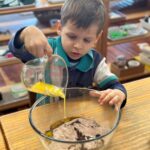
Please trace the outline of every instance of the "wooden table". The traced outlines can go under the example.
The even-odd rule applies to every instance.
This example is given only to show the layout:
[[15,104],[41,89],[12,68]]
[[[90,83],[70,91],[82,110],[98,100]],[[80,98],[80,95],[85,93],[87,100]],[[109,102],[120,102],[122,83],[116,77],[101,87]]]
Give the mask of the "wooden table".
[[[108,148],[108,150],[149,150],[150,148],[150,114],[149,116],[150,110],[150,78],[144,78],[146,79],[139,80],[125,84],[126,89],[127,87],[128,95],[128,102],[122,113],[122,118],[118,128],[112,139],[112,140]],[[6,142],[10,150],[24,150],[28,149],[33,150],[44,150],[44,149],[39,139],[30,126],[28,120],[28,114],[29,110],[24,110],[22,111],[3,116],[0,117],[1,126],[4,132],[6,138]]]
[[150,150],[150,101],[150,77],[147,78],[128,83],[124,84],[128,92],[128,101],[126,106],[123,111],[122,116],[122,118],[117,131],[113,138],[109,147],[108,146],[108,150]]
[[3,135],[2,136],[2,132],[0,128],[0,150],[7,150],[6,146]]
[[4,129],[4,133],[6,137],[6,142],[10,150],[28,150],[26,149],[33,150],[42,150],[44,149],[43,146],[38,137],[35,133],[30,126],[28,119],[28,110],[24,110],[16,113],[14,113],[0,117],[1,124],[3,129]]

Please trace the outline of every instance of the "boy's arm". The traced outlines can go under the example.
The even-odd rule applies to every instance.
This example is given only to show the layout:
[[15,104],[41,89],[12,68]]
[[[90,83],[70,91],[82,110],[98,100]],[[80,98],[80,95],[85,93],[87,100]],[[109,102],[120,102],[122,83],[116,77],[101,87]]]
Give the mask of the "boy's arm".
[[30,60],[35,58],[36,57],[32,55],[32,54],[25,50],[24,44],[21,42],[20,37],[21,32],[25,29],[25,27],[21,29],[17,31],[17,32],[14,36],[9,42],[8,44],[9,48],[9,49],[15,57],[20,58],[18,59],[22,59],[20,60],[25,63],[26,62]]
[[109,68],[107,64],[105,62],[105,58],[103,58],[100,62],[98,66],[97,67],[94,77],[94,81],[97,83],[98,87],[102,90],[112,89],[116,89],[120,90],[125,94],[125,98],[121,106],[122,107],[124,107],[126,103],[127,95],[126,89],[124,87],[118,80],[118,78],[115,74],[111,73]]
[[32,59],[36,57],[44,57],[42,56],[46,55],[50,57],[51,57],[53,51],[52,48],[48,42],[47,38],[45,36],[42,32],[41,30],[34,26],[31,26],[24,28],[18,31],[14,37],[9,43],[9,48],[15,56],[19,58],[24,62],[25,62]]

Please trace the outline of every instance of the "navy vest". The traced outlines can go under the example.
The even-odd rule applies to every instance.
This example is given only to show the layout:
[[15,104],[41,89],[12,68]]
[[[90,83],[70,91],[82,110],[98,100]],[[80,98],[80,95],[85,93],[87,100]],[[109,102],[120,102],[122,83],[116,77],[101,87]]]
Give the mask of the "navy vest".
[[93,51],[93,67],[86,72],[83,72],[77,69],[75,68],[77,67],[70,67],[68,68],[69,74],[68,88],[69,87],[84,87],[91,88],[93,84],[93,81],[96,69],[98,65],[102,59],[102,56],[98,53],[95,51]]

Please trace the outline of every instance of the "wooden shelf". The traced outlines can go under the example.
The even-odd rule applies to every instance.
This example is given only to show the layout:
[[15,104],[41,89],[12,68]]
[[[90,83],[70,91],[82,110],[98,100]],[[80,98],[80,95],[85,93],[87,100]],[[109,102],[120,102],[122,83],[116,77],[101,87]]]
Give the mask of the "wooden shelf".
[[[144,71],[144,72],[131,75],[123,77],[120,77],[119,80],[122,84],[123,83],[137,79],[140,79],[141,78],[150,76],[150,69],[145,66]],[[111,63],[108,64],[109,66],[111,70]]]
[[26,12],[33,11],[41,11],[56,9],[61,8],[61,7],[63,3],[59,3],[53,4],[47,2],[49,1],[45,0],[36,0],[35,6],[29,6],[31,5],[27,6],[23,6],[14,8],[9,7],[7,10],[7,8],[5,9],[1,9],[0,14],[1,15],[16,13]]
[[110,46],[119,44],[124,43],[135,41],[147,38],[150,38],[150,32],[147,33],[147,34],[140,36],[133,37],[131,38],[127,38],[125,39],[112,41],[108,40],[107,45]]
[[[56,35],[57,33],[57,32],[56,28],[44,27],[46,28],[41,29],[41,30],[46,36],[51,35]],[[6,42],[10,40],[12,37],[13,36],[9,34],[5,35],[4,34],[0,35],[0,44],[2,42]]]
[[141,9],[136,9],[136,10],[129,12],[124,13],[126,14],[126,21],[132,21],[137,20],[142,18],[146,15],[150,15],[150,8],[149,10]]
[[0,43],[3,42],[1,43],[9,41],[10,38],[11,40],[12,35],[8,34],[4,35],[5,34],[0,34]]
[[0,67],[9,65],[21,63],[21,61],[15,57],[11,57],[13,58],[8,58],[4,60],[0,60]]
[[146,16],[144,15],[148,15],[149,17],[150,13],[150,10],[148,9],[144,10],[146,9],[138,9],[128,12],[120,12],[122,13],[126,16],[122,19],[110,19],[110,25],[116,23],[116,24],[121,23],[121,24],[129,22],[133,22],[138,20],[144,17]]
[[0,100],[0,112],[7,110],[14,109],[22,108],[27,107],[29,107],[29,96],[28,94],[22,97],[15,98],[17,97],[13,96],[11,88],[15,85],[13,84],[20,83],[21,81],[20,74],[22,69],[22,65],[24,65],[20,62],[15,64],[13,64],[11,60],[11,63],[4,66],[0,66],[0,89],[2,96],[2,100]]
[[20,76],[23,64],[21,62],[19,63],[14,64],[12,63],[8,65],[2,66],[0,68],[0,87],[10,85],[21,82],[21,78]]
[[[1,15],[6,15],[16,13],[16,14],[25,12],[34,11],[43,11],[55,9],[61,8],[62,4],[62,3],[55,4],[51,4],[46,1],[48,0],[37,0],[35,6],[27,6],[15,8],[1,9],[0,14]],[[39,26],[39,27],[43,32],[46,35],[56,35],[56,28],[45,27],[42,25],[40,25],[38,21],[35,17],[31,18],[29,16],[29,19],[27,18],[16,21],[16,18],[10,20],[10,24],[9,22],[6,22],[1,20],[1,24],[0,26],[2,30],[4,25],[4,29],[6,25],[8,28],[8,30],[15,29],[16,31],[22,26],[34,25]],[[10,40],[12,37],[12,35],[10,34],[0,34],[0,43],[6,42]],[[23,16],[21,17],[23,18]],[[20,19],[20,16],[19,17]]]
[[146,70],[142,73],[139,73],[125,77],[123,77],[119,78],[120,82],[127,82],[128,81],[137,79],[150,76],[150,71],[145,69]]
[[[109,21],[109,26],[114,25],[114,24],[117,25],[134,22],[140,22],[138,21],[146,15],[150,16],[150,9],[148,8],[136,8],[138,9],[133,9],[129,11],[122,11],[121,14],[122,12],[125,16],[125,18],[121,20],[120,18],[120,20],[118,19],[119,20],[111,19]],[[150,37],[150,31],[149,33],[144,35],[133,37],[120,40],[116,40],[114,41],[108,40],[107,45],[110,46],[118,44],[125,43],[130,41],[131,42],[137,40],[148,38]]]
[[[36,18],[32,12],[28,14],[21,13],[23,14],[16,14],[6,15],[5,17],[1,17],[0,26],[0,30],[1,32],[5,32],[7,29],[11,34],[0,34],[0,43],[7,42],[12,38],[12,34],[14,34],[16,31],[25,26],[34,25],[40,28],[42,32],[46,35],[56,35],[57,33],[56,29],[55,27],[45,26],[44,25],[39,23],[38,19]],[[12,20],[10,22],[9,19],[11,16]],[[18,20],[16,19],[17,17],[18,19]]]
[[[104,27],[108,29],[111,26],[117,25],[115,26],[122,25],[128,23],[137,23],[139,22],[142,17],[143,19],[146,15],[149,16],[150,16],[150,0],[147,0],[147,5],[141,7],[137,5],[136,6],[134,5],[132,9],[130,5],[130,9],[126,8],[127,9],[118,9],[119,11],[120,12],[125,15],[125,17],[121,19],[109,19],[108,24],[108,26]],[[127,43],[132,42],[136,42],[147,41],[146,39],[150,38],[150,32],[148,32],[148,33],[144,35],[138,36],[133,37],[120,40],[116,40],[112,41],[108,39],[107,40],[106,52],[108,47],[112,47],[116,45],[116,47],[118,46],[119,48],[119,44]],[[134,80],[148,76],[150,76],[150,70],[149,70],[145,68],[145,71],[142,73],[136,73],[135,75],[131,75],[126,77],[121,77],[119,78],[120,82],[125,82],[129,81]],[[113,12],[113,9],[111,9],[111,5],[113,2],[114,1],[116,4],[117,0],[113,0],[113,1],[109,2],[109,10],[112,10]],[[114,11],[117,11],[117,9],[114,9]],[[119,0],[118,1],[118,6],[119,4]],[[128,50],[127,48],[126,50]],[[130,51],[129,52],[130,54]]]
[[0,90],[3,95],[4,99],[0,101],[0,112],[6,110],[12,109],[14,108],[18,108],[26,106],[30,106],[29,105],[30,100],[29,102],[29,97],[28,95],[20,98],[14,98],[11,93],[11,86],[13,85],[8,85],[4,87],[0,87]]

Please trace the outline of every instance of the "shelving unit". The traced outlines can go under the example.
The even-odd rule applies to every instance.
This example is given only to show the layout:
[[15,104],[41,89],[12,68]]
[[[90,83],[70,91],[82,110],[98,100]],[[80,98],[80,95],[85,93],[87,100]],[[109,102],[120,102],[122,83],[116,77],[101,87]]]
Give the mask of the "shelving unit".
[[[145,2],[144,1],[144,0],[143,1],[143,3],[145,3],[145,7],[143,6],[142,8],[141,6],[137,7],[133,7],[132,9],[128,9],[120,10],[119,11],[125,15],[125,16],[124,20],[120,19],[120,20],[111,19],[110,18],[108,27],[116,25],[122,25],[128,23],[135,23],[139,22],[139,19],[144,18],[147,14],[149,17],[150,13],[150,0],[145,0]],[[118,40],[114,41],[108,40],[108,44],[106,45],[110,46],[122,43],[127,43],[125,42],[132,41],[142,39],[150,37],[150,33],[148,33],[148,34],[140,36],[135,37],[122,40]],[[111,2],[109,4],[109,11],[112,11],[114,10],[111,10],[111,6],[110,4],[117,2],[119,3],[118,0],[111,0]],[[138,0],[130,0],[133,1],[140,1]],[[121,0],[124,1],[126,0]]]
[[[127,5],[126,3],[130,1],[139,3],[140,4],[139,6],[135,4],[136,5],[130,6],[126,9],[118,9],[119,12],[123,14],[124,14],[125,17],[124,18],[119,20],[120,19],[109,19],[108,27],[107,29],[112,26],[118,26],[123,25],[129,23],[138,23],[140,19],[145,17],[146,15],[149,16],[150,16],[150,0],[118,0],[111,0],[109,3],[109,11],[113,11],[112,7],[111,9],[111,4],[116,3],[116,5],[124,1],[125,5]],[[132,49],[133,48],[135,48],[135,51],[137,51],[138,46],[134,46],[136,40],[137,44],[139,42],[146,42],[146,39],[149,38],[150,38],[150,32],[146,33],[148,34],[133,37],[127,38],[126,39],[114,40],[115,41],[109,40],[107,38],[107,46],[106,50],[108,53],[109,47],[116,49],[115,48],[117,44],[119,48],[119,46],[126,49],[127,52],[128,50],[126,47],[121,45],[128,43],[133,43]],[[149,76],[150,74],[150,70],[145,67],[145,71],[142,73],[140,73],[129,76],[122,78],[118,78],[121,80],[119,81],[125,82],[131,80],[133,80],[147,76]],[[115,7],[116,9],[118,8],[116,7]],[[121,49],[120,47],[119,49]],[[139,52],[139,49],[138,50]]]
[[[123,24],[131,22],[137,22],[139,19],[144,17],[146,15],[144,14],[150,15],[150,0],[146,0],[149,1],[148,4],[149,10],[147,7],[146,11],[144,7],[144,9],[139,9],[135,11],[135,10],[131,12],[122,12],[120,13],[125,14],[126,17],[122,19],[110,19],[109,12],[111,11],[110,0],[103,0],[106,8],[106,12],[105,23],[103,30],[103,33],[101,37],[97,43],[97,47],[96,47],[103,55],[103,56],[107,57],[107,50],[108,46],[110,46],[118,44],[125,43],[129,41],[133,41],[135,40],[142,39],[146,38],[150,36],[150,33],[147,34],[147,35],[135,37],[121,40],[112,41],[108,40],[107,36],[108,32],[108,29],[110,26]],[[111,0],[114,1],[118,1],[118,2],[121,0]]]
[[[50,10],[57,9],[61,8],[62,4],[49,4],[47,0],[36,0],[36,2],[35,6],[26,6],[15,8],[5,8],[0,9],[0,29],[2,30],[6,29],[10,27],[14,32],[13,34],[0,34],[0,46],[2,46],[6,44],[11,38],[14,33],[23,25],[27,26],[30,25],[38,25],[38,26],[46,36],[52,35],[56,35],[56,30],[55,28],[51,28],[48,26],[41,25],[36,18],[29,17],[29,19],[27,19],[27,17],[26,13],[30,12],[39,11],[45,11]],[[0,60],[0,90],[3,96],[4,96],[2,100],[0,102],[0,112],[3,111],[12,109],[16,109],[26,107],[30,106],[29,105],[29,99],[28,95],[17,99],[13,97],[11,97],[11,92],[10,87],[15,84],[21,82],[20,79],[20,73],[22,64],[20,60],[14,57],[13,58],[9,58],[5,60]],[[20,15],[21,13],[23,14],[24,13],[26,15],[22,15],[22,19],[16,17],[18,16],[15,15]],[[14,14],[14,18],[12,17]],[[2,21],[3,17],[4,21]],[[12,15],[10,16],[9,17],[8,15]],[[8,16],[8,19],[6,17]]]
[[107,45],[107,46],[111,46],[123,43],[126,43],[130,41],[131,42],[137,40],[141,40],[147,38],[149,38],[150,36],[150,32],[145,35],[137,36],[138,37],[133,37],[125,39],[112,41],[108,40]]
[[[150,15],[150,1],[148,0],[144,0],[146,1],[142,3],[145,3],[145,7],[136,7],[132,9],[128,10],[127,9],[125,10],[120,10],[118,11],[122,13],[126,16],[123,22],[122,21],[121,19],[121,23],[129,22],[131,21],[131,22],[139,20],[139,19],[144,17],[146,15]],[[120,23],[117,19],[117,21],[115,21],[112,19],[110,19],[110,25],[112,22],[116,24]],[[113,0],[112,1],[111,3],[113,3],[113,1],[115,1],[114,2],[118,0]],[[111,12],[111,7],[109,3],[110,8],[109,6],[110,10]]]
[[[46,11],[51,10],[60,9],[62,5],[62,3],[55,4],[51,4],[46,0],[36,0],[36,1],[35,5],[29,5],[25,6],[17,7],[0,8],[0,16],[1,20],[0,27],[0,31],[8,28],[9,32],[10,31],[12,30],[11,34],[0,34],[0,46],[6,45],[10,39],[11,39],[13,34],[23,26],[34,25],[38,26],[41,30],[46,36],[50,36],[57,35],[56,28],[47,26],[45,26],[39,23],[37,18],[36,18],[33,13],[33,17],[30,17],[28,19],[26,13],[32,12],[31,13],[38,11]],[[15,58],[9,58],[5,60],[0,60],[0,66],[10,65],[13,64],[20,63],[20,62],[17,58],[13,57]],[[17,21],[17,17],[19,17],[18,19]],[[22,13],[22,17],[21,15]],[[29,16],[31,16],[30,14]],[[24,14],[26,15],[23,15]],[[6,19],[7,18],[9,19]],[[6,20],[8,21],[5,21]]]
[[55,3],[51,4],[47,2],[49,1],[46,0],[36,0],[35,5],[36,6],[29,6],[31,5],[27,6],[23,6],[15,8],[11,7],[13,8],[3,9],[0,11],[0,15],[10,14],[15,13],[27,12],[32,11],[43,11],[61,8],[62,4],[63,3]]
[[[54,4],[50,4],[46,1],[48,0],[37,0],[35,4],[35,6],[25,6],[14,8],[8,8],[0,10],[0,15],[16,14],[26,12],[42,11],[43,11],[51,10],[60,9],[62,5],[62,3]],[[48,27],[45,27],[41,29],[45,35],[47,35],[56,34],[56,29]],[[0,43],[3,42],[4,42],[8,41],[11,37],[11,35],[2,35],[4,34],[0,35]],[[11,18],[10,24],[10,26],[13,22]],[[31,23],[32,25],[32,22]]]
[[[45,28],[41,28],[41,31],[47,36],[52,35],[56,35],[56,29],[55,28],[43,27]],[[0,34],[0,43],[5,43],[9,41],[12,37],[12,35],[8,34],[4,35],[3,33],[1,36]]]

